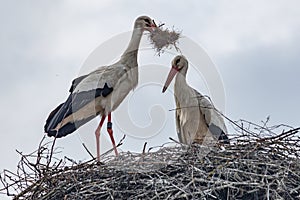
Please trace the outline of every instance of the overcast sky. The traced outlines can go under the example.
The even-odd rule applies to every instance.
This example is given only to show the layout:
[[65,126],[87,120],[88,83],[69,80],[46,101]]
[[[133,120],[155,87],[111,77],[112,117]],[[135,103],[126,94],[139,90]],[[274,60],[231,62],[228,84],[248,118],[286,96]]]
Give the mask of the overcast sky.
[[[147,14],[158,22],[164,22],[169,28],[173,26],[204,49],[215,65],[223,82],[225,97],[225,114],[233,120],[244,119],[258,123],[270,115],[270,125],[283,123],[296,127],[300,126],[299,108],[300,96],[299,92],[300,56],[300,24],[299,1],[286,0],[278,1],[208,1],[179,1],[175,2],[154,0],[144,1],[90,1],[71,0],[67,1],[1,1],[0,16],[1,29],[0,34],[1,97],[0,112],[1,127],[0,170],[7,169],[15,171],[17,162],[20,158],[15,149],[27,154],[35,150],[43,135],[43,126],[50,111],[66,99],[71,82],[80,72],[87,59],[97,48],[110,39],[131,30],[136,17]],[[135,112],[139,117],[161,101],[166,110],[174,108],[174,100],[171,94],[161,95],[161,85],[156,85],[146,89],[153,101],[139,97],[138,93],[130,93],[132,104],[145,105],[145,111],[140,106],[136,112],[133,105],[130,115],[134,121]],[[138,143],[134,139],[135,135],[126,139],[123,150],[141,151],[144,141],[152,141],[151,145],[159,145],[168,141],[169,136],[176,137],[173,121],[174,113],[170,112],[162,116],[161,122],[166,119],[169,123],[161,133],[155,136],[155,140],[147,136]],[[72,134],[56,143],[62,148],[62,154],[78,160],[90,159],[81,145],[79,134]],[[152,58],[163,66],[169,67],[173,55],[167,53],[159,57],[149,50],[140,52],[139,64],[147,65]],[[97,125],[98,118],[87,125],[88,129],[83,127],[81,137],[87,144],[92,143],[90,148],[94,153],[94,130]],[[189,74],[188,82],[199,91],[206,94],[207,90],[201,81]],[[101,64],[111,64],[113,60],[99,58]],[[124,134],[114,130],[118,141]],[[104,128],[102,140],[107,142],[107,135]],[[116,59],[126,47],[120,47],[120,52],[116,51]],[[151,124],[151,118],[145,118],[146,122]],[[141,126],[145,126],[145,122],[141,121]],[[109,146],[102,145],[103,150]],[[140,58],[145,57],[146,62]],[[125,45],[129,41],[123,41]]]

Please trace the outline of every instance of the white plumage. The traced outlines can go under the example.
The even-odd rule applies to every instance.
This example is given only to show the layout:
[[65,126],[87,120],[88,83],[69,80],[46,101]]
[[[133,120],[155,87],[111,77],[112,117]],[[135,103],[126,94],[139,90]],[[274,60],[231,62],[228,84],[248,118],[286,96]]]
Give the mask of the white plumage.
[[153,20],[146,16],[142,16],[137,18],[134,24],[134,28],[131,39],[127,48],[121,57],[121,59],[113,65],[100,67],[94,71],[86,75],[81,76],[73,80],[68,99],[51,112],[47,120],[44,128],[48,136],[63,137],[73,132],[78,128],[98,115],[102,116],[101,120],[98,127],[95,132],[96,136],[97,155],[97,159],[100,160],[100,144],[99,140],[101,128],[104,122],[106,116],[108,116],[107,130],[110,136],[116,155],[118,154],[113,135],[111,119],[111,112],[115,110],[131,90],[137,86],[138,80],[138,68],[137,57],[140,41],[144,31],[152,31],[156,26]]
[[175,57],[172,62],[172,67],[170,72],[168,76],[163,90],[164,93],[176,74],[174,89],[174,95],[176,106],[176,113],[175,117],[178,136],[180,142],[187,144],[191,144],[194,142],[202,144],[208,144],[215,143],[219,139],[226,143],[230,142],[227,136],[227,130],[223,118],[220,114],[214,107],[207,98],[194,89],[188,85],[186,81],[186,77],[188,66],[188,61],[184,56],[180,55]]

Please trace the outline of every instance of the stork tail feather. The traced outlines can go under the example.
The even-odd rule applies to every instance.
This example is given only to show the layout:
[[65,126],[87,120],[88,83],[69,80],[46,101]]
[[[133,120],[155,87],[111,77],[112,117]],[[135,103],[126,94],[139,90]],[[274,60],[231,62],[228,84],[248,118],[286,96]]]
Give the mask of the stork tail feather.
[[66,101],[67,102],[65,102],[61,104],[50,113],[46,121],[44,128],[45,134],[46,132],[48,136],[53,136],[59,138],[67,135],[71,133],[76,130],[76,126],[75,128],[74,123],[67,123],[65,126],[59,127],[59,125],[68,114],[72,114],[71,108],[72,96],[71,94]]
[[226,144],[230,144],[230,141],[227,135],[223,132],[222,132],[218,139],[221,143]]
[[113,90],[113,88],[108,87],[107,83],[105,83],[104,87],[91,90],[74,93],[71,93],[66,101],[53,110],[49,115],[44,128],[45,133],[49,136],[53,136],[58,138],[63,137],[73,132],[81,126],[94,118],[101,113],[101,107],[96,106],[95,101],[96,98],[101,96],[104,97],[108,96]]

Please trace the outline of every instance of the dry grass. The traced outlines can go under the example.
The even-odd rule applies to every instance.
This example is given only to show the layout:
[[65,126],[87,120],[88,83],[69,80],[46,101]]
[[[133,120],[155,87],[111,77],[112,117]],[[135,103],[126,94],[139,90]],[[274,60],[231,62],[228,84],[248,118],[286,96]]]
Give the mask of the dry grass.
[[154,49],[158,54],[159,55],[165,51],[167,49],[173,48],[172,47],[172,46],[178,51],[180,51],[178,47],[175,45],[177,44],[180,37],[181,33],[174,30],[170,31],[169,29],[163,29],[162,26],[164,25],[159,25],[155,30],[150,33],[149,38]]

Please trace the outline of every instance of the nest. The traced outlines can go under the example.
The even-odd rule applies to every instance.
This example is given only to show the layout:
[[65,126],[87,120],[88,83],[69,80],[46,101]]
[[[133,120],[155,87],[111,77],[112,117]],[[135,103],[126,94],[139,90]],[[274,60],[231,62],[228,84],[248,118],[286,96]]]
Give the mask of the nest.
[[[60,159],[55,158],[55,148],[46,144],[40,144],[39,149],[34,153],[27,155],[22,154],[17,173],[13,173],[7,170],[0,176],[3,186],[1,191],[17,199],[113,199],[293,199],[300,198],[300,149],[300,139],[297,133],[300,128],[291,128],[287,131],[282,131],[276,134],[270,127],[261,126],[253,131],[245,127],[245,121],[239,121],[239,131],[231,136],[231,144],[225,146],[221,144],[211,147],[196,145],[188,146],[173,142],[163,146],[151,148],[146,152],[140,153],[122,152],[119,157],[103,155],[102,159],[103,163],[99,163],[94,160],[82,163],[77,163],[68,158]],[[253,125],[249,122],[248,127]]]
[[151,32],[150,31],[149,38],[153,47],[158,54],[159,55],[165,51],[167,49],[171,49],[173,45],[176,50],[176,51],[180,51],[178,47],[175,45],[177,44],[180,37],[181,33],[174,30],[170,31],[168,28],[164,29],[161,27],[165,24],[161,24]]

